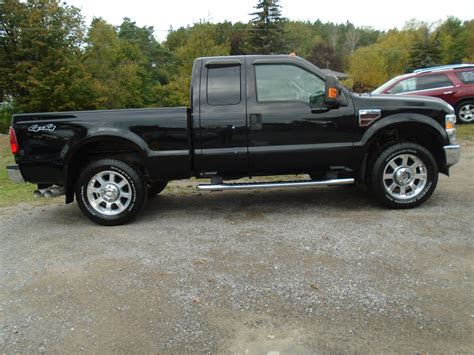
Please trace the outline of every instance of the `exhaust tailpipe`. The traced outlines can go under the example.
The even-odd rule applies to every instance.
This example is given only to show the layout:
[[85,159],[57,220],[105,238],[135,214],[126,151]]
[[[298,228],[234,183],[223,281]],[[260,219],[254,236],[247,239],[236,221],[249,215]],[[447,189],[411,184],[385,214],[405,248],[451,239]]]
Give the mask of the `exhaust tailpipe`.
[[45,197],[45,193],[47,189],[38,189],[33,192],[34,197],[37,198]]
[[48,188],[47,188],[45,192],[44,193],[44,197],[48,198],[52,198],[64,195],[65,191],[64,187],[57,186],[53,186]]

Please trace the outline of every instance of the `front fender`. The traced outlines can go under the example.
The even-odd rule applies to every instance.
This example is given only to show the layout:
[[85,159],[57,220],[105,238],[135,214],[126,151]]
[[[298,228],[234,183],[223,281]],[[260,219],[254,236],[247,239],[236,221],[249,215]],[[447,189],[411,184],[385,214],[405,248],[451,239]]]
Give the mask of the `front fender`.
[[426,129],[437,138],[440,144],[445,144],[449,143],[449,139],[445,130],[439,123],[430,117],[414,113],[401,113],[392,115],[383,118],[370,125],[359,141],[354,144],[357,147],[363,147],[367,145],[369,141],[381,131],[385,129],[395,128],[401,126],[417,126]]

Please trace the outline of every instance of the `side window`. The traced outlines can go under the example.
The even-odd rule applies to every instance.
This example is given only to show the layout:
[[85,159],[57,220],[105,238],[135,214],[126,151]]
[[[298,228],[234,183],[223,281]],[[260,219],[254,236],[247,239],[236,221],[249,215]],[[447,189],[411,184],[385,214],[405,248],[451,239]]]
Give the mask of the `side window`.
[[417,78],[413,77],[413,78],[406,79],[400,82],[393,87],[390,91],[391,94],[396,94],[414,91],[418,90],[417,89]]
[[224,66],[212,66],[208,68],[207,87],[207,100],[209,105],[217,106],[218,105],[235,105],[240,103],[241,99],[241,69],[240,65],[226,65]]
[[467,71],[462,71],[456,72],[456,74],[460,81],[464,83],[465,84],[474,84],[474,70],[469,70]]
[[426,90],[439,88],[444,87],[451,86],[453,85],[449,78],[444,74],[436,74],[432,75],[429,75],[421,76],[417,79],[419,80],[418,85],[418,90]]
[[255,65],[257,100],[258,102],[279,101],[301,101],[308,104],[322,102],[325,90],[325,82],[314,74],[294,65],[284,64],[264,64],[262,65]]

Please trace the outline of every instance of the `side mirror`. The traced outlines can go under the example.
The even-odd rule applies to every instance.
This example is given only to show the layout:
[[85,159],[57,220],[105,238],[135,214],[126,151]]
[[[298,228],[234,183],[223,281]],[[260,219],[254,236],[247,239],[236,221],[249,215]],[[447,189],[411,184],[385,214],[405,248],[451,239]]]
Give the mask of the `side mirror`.
[[332,107],[336,107],[341,106],[340,99],[339,101],[340,93],[340,86],[339,81],[336,76],[332,75],[328,75],[326,78],[325,87],[325,93],[324,102],[327,106]]

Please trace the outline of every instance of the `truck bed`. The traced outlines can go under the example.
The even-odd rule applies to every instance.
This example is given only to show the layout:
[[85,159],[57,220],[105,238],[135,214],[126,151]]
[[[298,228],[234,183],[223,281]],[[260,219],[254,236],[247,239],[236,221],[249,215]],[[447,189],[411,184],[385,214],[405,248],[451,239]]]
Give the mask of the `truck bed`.
[[[134,151],[142,156],[146,162],[146,173],[156,178],[167,179],[188,177],[191,173],[191,158],[190,154],[191,140],[188,128],[190,122],[189,111],[186,107],[170,108],[130,109],[18,114],[13,116],[12,124],[15,130],[21,149],[16,158],[21,167],[22,174],[29,181],[37,183],[63,183],[64,168],[75,154],[82,149],[93,146],[95,138],[100,136],[101,143],[92,148],[106,153],[108,145]],[[104,141],[104,136],[109,138]]]

